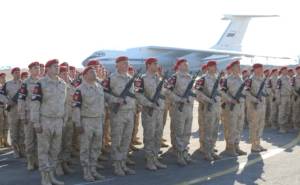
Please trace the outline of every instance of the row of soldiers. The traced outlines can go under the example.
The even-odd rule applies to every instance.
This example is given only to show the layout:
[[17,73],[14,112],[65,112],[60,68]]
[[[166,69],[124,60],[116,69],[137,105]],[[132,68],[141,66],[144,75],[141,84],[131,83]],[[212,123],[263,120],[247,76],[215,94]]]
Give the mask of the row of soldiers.
[[[116,72],[109,75],[98,60],[90,60],[87,67],[79,74],[76,69],[65,63],[60,64],[56,59],[46,62],[44,73],[40,63],[34,62],[28,66],[30,75],[27,79],[20,81],[20,68],[14,68],[10,71],[14,79],[5,83],[3,79],[4,74],[0,74],[3,86],[0,93],[1,111],[1,142],[7,145],[7,126],[3,125],[6,109],[11,139],[11,144],[16,157],[26,156],[29,170],[39,167],[43,185],[65,184],[54,176],[73,172],[70,167],[72,150],[80,149],[80,162],[83,169],[83,178],[88,181],[105,178],[97,171],[101,167],[97,161],[101,153],[101,149],[105,149],[111,141],[111,156],[113,163],[114,173],[119,176],[136,173],[127,165],[134,163],[128,157],[131,144],[139,144],[136,135],[140,113],[144,132],[143,139],[146,163],[146,168],[153,171],[168,168],[159,159],[160,148],[162,144],[162,135],[168,112],[171,119],[171,138],[172,150],[176,155],[178,164],[184,166],[192,162],[188,147],[191,134],[194,101],[198,102],[198,114],[200,149],[206,160],[212,161],[220,158],[215,147],[218,136],[220,121],[223,125],[226,144],[225,152],[231,156],[246,155],[245,151],[241,150],[239,144],[245,121],[249,124],[250,139],[252,152],[261,152],[267,150],[260,145],[260,138],[263,132],[266,120],[275,128],[279,128],[280,133],[286,132],[289,121],[293,121],[295,128],[300,126],[299,120],[300,102],[300,67],[295,67],[296,75],[289,76],[287,67],[282,67],[279,71],[275,69],[269,73],[263,71],[263,64],[253,64],[251,75],[246,71],[240,72],[240,61],[232,61],[226,69],[226,73],[222,72],[218,73],[216,61],[208,61],[202,68],[202,74],[199,78],[199,72],[194,75],[189,74],[189,67],[187,59],[177,59],[175,66],[175,73],[169,77],[160,70],[157,58],[149,58],[145,60],[146,73],[142,74],[129,68],[127,56],[121,56],[116,59]],[[266,119],[266,112],[270,112]],[[293,119],[289,120],[292,114]]]

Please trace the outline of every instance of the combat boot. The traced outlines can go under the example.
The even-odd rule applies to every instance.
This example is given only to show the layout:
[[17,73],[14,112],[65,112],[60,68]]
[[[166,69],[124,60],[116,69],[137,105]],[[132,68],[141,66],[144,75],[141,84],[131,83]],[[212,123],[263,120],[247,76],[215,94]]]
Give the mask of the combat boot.
[[19,159],[17,158],[21,158],[21,153],[20,155],[19,148],[17,146],[13,146],[14,156],[14,158]]
[[225,152],[227,154],[233,157],[237,157],[238,156],[238,152],[237,154],[236,149],[234,145],[233,144],[229,144],[228,143],[227,148]]
[[52,185],[50,180],[49,173],[47,172],[41,172],[41,185]]
[[260,141],[259,139],[257,142],[258,146],[262,152],[267,151],[267,149],[265,149],[265,148],[261,146]]
[[183,152],[183,156],[185,160],[187,163],[191,163],[192,161],[191,155],[189,154],[187,150],[184,150]]
[[33,157],[28,157],[27,160],[27,170],[32,171],[36,168],[35,167]]
[[68,162],[64,162],[63,161],[62,166],[64,173],[69,174],[74,173],[74,170],[71,168],[70,167],[67,163]]
[[55,174],[58,176],[63,176],[64,174],[64,173],[61,163],[58,163],[55,169]]
[[99,169],[104,169],[104,166],[102,164],[98,163],[96,163],[96,168]]
[[84,180],[89,181],[87,182],[91,182],[95,181],[95,179],[90,173],[89,167],[83,167],[83,176]]
[[96,167],[92,167],[91,170],[91,175],[98,180],[103,180],[105,177],[101,175],[101,174],[97,172]]
[[53,171],[50,171],[49,175],[51,183],[55,185],[64,185],[64,182],[60,181],[57,179],[56,178]]
[[123,160],[122,162],[121,160],[121,166],[124,172],[128,175],[135,175],[136,174],[135,170],[133,170],[128,167],[127,168],[126,161],[127,160]]
[[221,158],[221,156],[215,153],[212,153],[212,156],[214,160],[220,160]]
[[240,149],[239,144],[235,144],[235,149],[238,155],[247,155],[247,152],[244,151]]
[[146,160],[146,169],[150,170],[151,171],[156,171],[157,169],[157,168],[154,162],[154,158],[152,157],[147,157]]
[[125,176],[125,172],[123,170],[121,166],[121,161],[114,161],[113,165],[114,169],[114,174],[118,176]]
[[159,168],[160,169],[166,169],[167,167],[168,166],[164,164],[159,161],[157,156],[155,157],[154,158],[154,162],[155,166]]
[[251,150],[252,153],[257,153],[261,152],[261,150],[258,146],[257,142],[253,142],[255,143],[252,143]]
[[187,164],[186,160],[184,159],[183,152],[178,152],[177,155],[177,163],[181,166],[186,166]]
[[137,164],[135,162],[128,157],[126,161],[127,166],[128,165],[132,165],[130,166]]

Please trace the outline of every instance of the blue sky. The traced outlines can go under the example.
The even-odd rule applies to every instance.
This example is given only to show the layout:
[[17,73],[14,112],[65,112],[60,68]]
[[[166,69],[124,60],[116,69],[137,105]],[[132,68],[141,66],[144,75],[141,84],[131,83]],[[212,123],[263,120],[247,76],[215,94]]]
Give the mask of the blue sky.
[[223,14],[279,14],[280,18],[268,18],[256,19],[251,22],[243,43],[243,51],[247,52],[272,55],[295,56],[300,53],[299,45],[300,41],[300,28],[297,24],[299,23],[300,12],[296,1],[290,0],[202,0],[151,0],[50,0],[12,0],[0,2],[0,20],[1,24],[0,35],[1,62],[0,66],[25,66],[34,59],[45,63],[48,59],[55,58],[80,66],[82,60],[96,50],[107,49],[123,49],[140,46],[153,45],[199,49],[206,49],[213,45],[220,37],[229,22],[221,20]]

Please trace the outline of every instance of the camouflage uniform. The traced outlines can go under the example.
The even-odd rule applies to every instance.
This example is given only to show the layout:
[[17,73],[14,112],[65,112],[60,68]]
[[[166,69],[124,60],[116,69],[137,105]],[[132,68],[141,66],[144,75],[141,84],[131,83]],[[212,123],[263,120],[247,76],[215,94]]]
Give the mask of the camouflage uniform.
[[[0,100],[0,147],[3,147],[7,145],[7,140],[8,128],[7,119],[6,104]],[[2,86],[0,83],[0,91],[3,91],[2,90]],[[1,95],[2,93],[0,92],[0,93]]]
[[19,89],[18,104],[18,110],[20,118],[24,124],[25,142],[25,146],[28,165],[28,169],[31,170],[34,168],[34,163],[37,162],[37,137],[34,128],[33,124],[30,119],[30,105],[32,97],[33,88],[35,87],[36,83],[39,80],[36,80],[31,77],[28,77],[23,83],[20,90]]
[[[266,111],[265,97],[262,97],[261,101],[259,100],[255,97],[258,92],[261,85],[263,81],[263,77],[260,77],[253,75],[252,78],[248,79],[246,83],[246,101],[248,114],[249,124],[249,129],[250,141],[252,145],[252,151],[260,151],[263,149],[260,144],[260,139],[262,135],[265,124],[265,109]],[[265,86],[263,91],[266,95],[266,91]]]
[[[177,153],[177,162],[181,165],[186,165],[190,160],[188,152],[188,147],[191,134],[192,121],[193,117],[193,110],[194,98],[189,96],[189,101],[181,98],[185,91],[188,85],[192,78],[188,73],[176,72],[168,81],[167,86],[168,91],[169,89],[169,93],[171,104],[171,128],[174,134],[174,142]],[[179,111],[179,106],[181,101],[184,101],[184,104],[182,112]],[[171,136],[172,138],[172,133]]]
[[[218,134],[219,125],[220,113],[220,99],[218,96],[216,99],[217,102],[215,102],[209,98],[216,80],[216,75],[211,75],[207,73],[207,74],[203,75],[199,80],[197,80],[195,87],[197,96],[197,100],[203,102],[204,104],[203,111],[203,115],[205,115],[203,119],[204,139],[204,148],[205,158],[208,160],[218,159],[219,157],[215,154],[214,149],[217,140]],[[212,103],[211,110],[207,110],[210,103],[211,105]]]
[[24,155],[25,150],[24,141],[24,126],[21,121],[18,112],[17,100],[18,98],[18,92],[20,88],[22,83],[21,80],[13,80],[6,82],[3,87],[1,92],[2,94],[2,102],[8,104],[8,119],[10,134],[12,147],[17,158],[21,155]]
[[97,160],[99,155],[101,151],[103,130],[104,116],[104,103],[104,94],[102,86],[98,83],[90,84],[84,81],[77,89],[73,97],[73,104],[74,108],[73,117],[76,127],[83,127],[83,132],[80,136],[80,158],[81,164],[84,170],[85,179],[89,179],[92,175],[95,179],[99,175],[96,170]]
[[272,128],[277,128],[278,126],[278,104],[276,100],[276,90],[277,76],[273,76],[269,79],[268,83],[267,88],[268,86],[271,101],[270,110],[270,118],[269,122],[271,123]]
[[[120,105],[120,110],[116,113],[111,110],[111,121],[110,119],[111,127],[111,141],[112,139],[111,148],[111,155],[116,176],[117,175],[124,175],[124,173],[128,173],[132,174],[136,173],[134,171],[129,169],[126,165],[127,156],[129,147],[131,140],[133,130],[134,122],[134,116],[136,105],[135,100],[130,97],[126,97],[126,104]],[[102,84],[106,93],[105,94],[106,98],[110,105],[119,103],[119,98],[113,95],[120,95],[124,89],[126,84],[129,82],[130,78],[129,74],[124,75],[119,73],[120,72],[116,72],[111,75],[108,79],[104,80]],[[133,93],[134,89],[132,85],[130,92]]]
[[[164,104],[164,100],[160,99],[158,101],[158,105],[155,105],[153,102],[149,101],[154,95],[156,91],[157,87],[160,82],[158,75],[147,73],[140,78],[135,81],[135,86],[136,94],[139,104],[143,105],[142,112],[142,125],[144,129],[144,147],[147,163],[146,167],[151,170],[156,170],[160,165],[155,164],[158,158],[158,154],[160,150],[162,133],[163,133],[163,126]],[[153,109],[153,114],[149,115],[150,109]]]
[[294,97],[293,106],[293,120],[295,130],[300,128],[300,75],[295,75],[292,79],[292,85]]
[[39,169],[41,171],[42,179],[42,183],[45,181],[50,181],[54,182],[56,180],[53,174],[56,167],[58,163],[58,155],[61,150],[62,131],[65,121],[68,118],[66,105],[67,93],[67,89],[66,84],[63,80],[59,78],[54,80],[47,75],[45,77],[39,80],[34,88],[32,96],[31,106],[30,108],[31,112],[30,116],[31,120],[34,124],[35,129],[42,128],[42,132],[37,134],[38,149]]
[[288,76],[280,76],[277,81],[276,98],[277,101],[279,105],[278,114],[278,121],[280,129],[280,132],[284,133],[286,132],[286,128],[288,124],[290,112],[291,101],[290,96],[291,98],[292,89],[289,78]]
[[231,108],[231,103],[229,103],[235,100],[233,99],[240,87],[243,83],[243,81],[240,76],[232,74],[231,74],[223,81],[222,85],[222,89],[221,93],[224,100],[224,105],[223,111],[226,112],[226,118],[224,121],[224,126],[228,128],[225,129],[228,133],[227,132],[227,137],[225,137],[226,143],[227,148],[226,149],[230,154],[234,156],[238,155],[242,155],[246,154],[244,152],[240,150],[239,145],[242,132],[243,132],[244,122],[245,99],[244,98],[240,98],[238,103],[234,105],[234,107],[232,111]]
[[74,129],[74,124],[72,120],[72,98],[75,91],[75,89],[70,83],[66,83],[67,91],[66,103],[65,108],[66,106],[67,117],[64,121],[64,126],[62,132],[62,145],[61,150],[59,156],[59,163],[58,167],[56,171],[57,175],[63,175],[64,172],[69,173],[73,172],[72,171],[67,164],[71,162],[71,156],[73,139]]

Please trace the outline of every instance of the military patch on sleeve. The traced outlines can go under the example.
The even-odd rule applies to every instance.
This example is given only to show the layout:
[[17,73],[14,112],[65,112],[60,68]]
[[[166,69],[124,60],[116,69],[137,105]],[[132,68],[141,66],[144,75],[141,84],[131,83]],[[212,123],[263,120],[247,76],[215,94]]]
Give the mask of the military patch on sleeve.
[[246,83],[245,87],[246,85],[246,90],[249,91],[251,90],[252,84],[252,79],[247,79]]
[[134,86],[135,92],[140,93],[144,93],[144,82],[142,77],[137,78],[134,82]]
[[227,79],[223,78],[220,83],[221,87],[221,90],[226,92],[228,90]]
[[104,90],[104,92],[111,92],[110,83],[110,78],[107,78],[101,82],[101,84]]
[[278,79],[277,82],[277,86],[276,87],[277,89],[281,89],[282,83],[281,79]]
[[41,103],[42,99],[42,87],[40,83],[39,82],[34,86],[32,94],[32,101],[40,101]]
[[296,86],[296,77],[294,75],[291,80],[291,86],[294,87]]
[[7,96],[6,85],[7,85],[6,82],[0,90],[0,94],[5,95],[3,96]]
[[272,88],[273,87],[271,79],[269,79],[267,83],[267,88]]
[[175,89],[176,81],[177,79],[175,75],[174,75],[168,79],[167,82],[166,84],[165,82],[165,88],[170,90],[173,91],[174,87]]
[[202,91],[205,83],[205,78],[203,77],[199,79],[198,79],[195,84],[195,89],[201,91]]
[[71,84],[72,86],[76,88],[80,85],[81,85],[82,80],[81,79],[78,79],[74,80]]
[[28,94],[27,87],[26,83],[24,83],[20,86],[22,87],[19,89],[18,95],[18,99],[22,100],[26,100],[26,98]]
[[81,108],[82,101],[82,97],[81,92],[80,90],[76,90],[74,94],[73,95],[73,101],[72,106],[74,107]]

